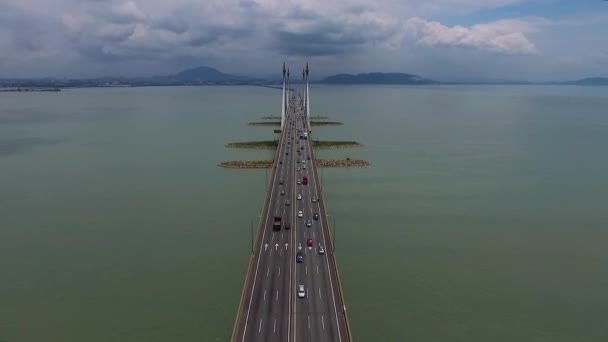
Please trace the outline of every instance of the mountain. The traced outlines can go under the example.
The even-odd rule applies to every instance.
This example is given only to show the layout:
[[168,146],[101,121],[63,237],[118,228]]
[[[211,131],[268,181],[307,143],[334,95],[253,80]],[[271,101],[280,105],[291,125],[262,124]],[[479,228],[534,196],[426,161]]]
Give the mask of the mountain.
[[587,78],[579,80],[573,81],[569,81],[560,83],[560,84],[571,85],[580,85],[601,86],[608,86],[608,78],[602,77],[590,77],[592,78]]
[[401,73],[385,73],[375,72],[373,73],[361,73],[356,75],[348,74],[339,74],[327,77],[319,82],[326,84],[434,84],[439,82],[431,80],[425,79],[417,75]]
[[254,79],[248,77],[226,74],[216,69],[206,66],[202,66],[184,70],[174,75],[166,76],[166,78],[182,82],[211,83],[233,82],[254,81]]

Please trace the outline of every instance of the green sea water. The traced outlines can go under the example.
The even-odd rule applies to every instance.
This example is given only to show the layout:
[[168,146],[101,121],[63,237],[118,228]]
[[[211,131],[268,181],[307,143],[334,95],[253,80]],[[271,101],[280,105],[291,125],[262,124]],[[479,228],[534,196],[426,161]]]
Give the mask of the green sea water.
[[[544,86],[311,87],[311,111],[346,125],[313,128],[320,139],[357,140],[365,147],[319,152],[319,158],[358,158],[370,160],[371,167],[322,170],[322,182],[331,222],[335,221],[337,257],[354,338],[363,341],[608,341],[608,111],[608,88]],[[251,247],[251,222],[256,226],[265,192],[265,170],[227,170],[216,166],[223,160],[272,158],[272,151],[227,149],[226,142],[273,138],[272,127],[251,127],[246,123],[280,111],[280,90],[255,87],[156,87],[152,88],[76,89],[53,93],[0,93],[0,341],[227,341],[231,332]]]

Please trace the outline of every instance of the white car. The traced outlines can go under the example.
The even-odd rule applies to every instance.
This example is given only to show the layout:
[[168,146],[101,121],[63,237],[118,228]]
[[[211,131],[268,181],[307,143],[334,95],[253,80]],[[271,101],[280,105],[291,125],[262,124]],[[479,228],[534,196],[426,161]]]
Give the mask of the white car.
[[301,184],[301,180],[299,178],[297,181],[298,186],[299,185]]
[[301,218],[303,217],[303,213],[300,209],[300,211],[298,211],[298,217]]
[[302,198],[301,194],[298,194],[297,196],[297,200],[301,200]]
[[325,251],[322,245],[319,244],[318,253],[320,254],[324,254],[325,252]]
[[298,297],[301,298],[305,298],[306,294],[305,290],[304,285],[298,285]]
[[[300,167],[297,167],[297,171],[300,171]],[[305,168],[305,167],[304,166],[304,168]]]

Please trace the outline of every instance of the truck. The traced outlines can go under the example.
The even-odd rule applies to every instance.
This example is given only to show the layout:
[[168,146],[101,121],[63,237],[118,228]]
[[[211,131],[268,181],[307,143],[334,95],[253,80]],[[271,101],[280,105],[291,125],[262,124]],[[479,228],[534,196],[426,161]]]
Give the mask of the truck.
[[281,228],[281,216],[274,216],[273,230],[280,230]]
[[308,183],[308,181],[307,176],[303,176],[302,183],[303,185],[307,185]]

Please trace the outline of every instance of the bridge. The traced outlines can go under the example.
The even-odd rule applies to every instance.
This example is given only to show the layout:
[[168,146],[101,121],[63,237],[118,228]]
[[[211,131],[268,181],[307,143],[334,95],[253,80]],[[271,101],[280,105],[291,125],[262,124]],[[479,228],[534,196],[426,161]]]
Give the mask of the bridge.
[[[231,342],[256,341],[316,341],[352,341],[331,237],[312,144],[308,79],[309,70],[308,63],[302,73],[304,86],[303,94],[294,94],[290,91],[289,70],[283,66],[283,89],[281,117],[281,132],[278,147],[275,152],[271,176],[253,249],[234,325]],[[309,134],[307,138],[301,139],[300,132]],[[281,218],[280,226],[275,222],[277,217]]]

